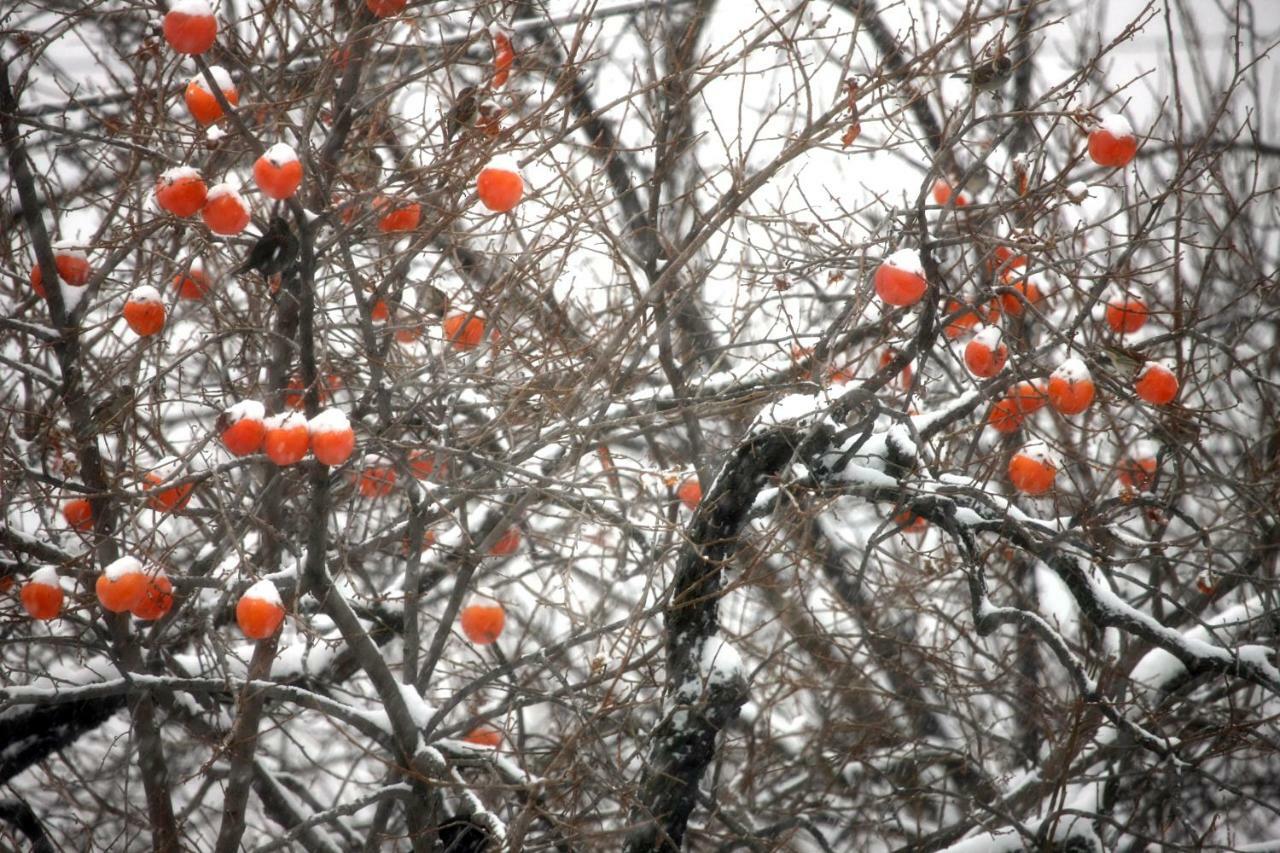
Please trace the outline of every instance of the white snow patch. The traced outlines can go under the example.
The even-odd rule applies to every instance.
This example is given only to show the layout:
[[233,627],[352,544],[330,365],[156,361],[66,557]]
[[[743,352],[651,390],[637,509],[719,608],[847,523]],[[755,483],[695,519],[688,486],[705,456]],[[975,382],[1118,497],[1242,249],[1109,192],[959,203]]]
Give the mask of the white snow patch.
[[1081,359],[1072,357],[1066,360],[1053,371],[1051,378],[1057,378],[1073,384],[1089,381],[1093,378],[1086,365]]
[[151,303],[160,303],[163,301],[161,295],[157,289],[153,286],[144,284],[136,287],[132,290],[127,298],[128,302]]
[[42,584],[62,588],[61,580],[55,568],[51,566],[43,566],[30,575],[28,583]]
[[224,182],[215,185],[208,190],[206,199],[207,203],[223,197],[231,197],[235,200],[243,207],[248,208],[248,205],[244,198],[236,187],[229,183]]
[[113,582],[128,574],[141,573],[143,568],[141,561],[134,557],[130,556],[126,556],[118,559],[104,568],[103,575]]
[[742,676],[743,663],[738,651],[720,637],[713,637],[703,643],[700,661],[700,670],[704,679],[709,684],[726,683]]
[[256,599],[282,606],[282,600],[280,595],[278,589],[273,582],[267,579],[263,579],[258,581],[251,586],[243,593],[242,598],[252,599]]
[[292,162],[297,162],[299,158],[295,150],[286,143],[281,142],[273,145],[265,151],[262,157],[273,165],[279,167]]
[[234,424],[242,420],[263,420],[265,416],[265,407],[261,402],[254,400],[244,400],[233,405],[225,410],[224,416],[229,424]]
[[[236,87],[230,74],[226,69],[218,65],[211,65],[208,69],[218,88],[225,93],[229,90],[235,91]],[[189,80],[189,84],[194,84],[207,91],[203,74],[196,74]]]
[[340,409],[330,408],[319,413],[309,421],[308,426],[311,433],[342,432],[350,430],[350,424],[346,416]]
[[1135,136],[1134,130],[1128,120],[1123,116],[1119,114],[1110,114],[1100,120],[1098,127],[1117,139],[1131,137]]
[[434,715],[435,709],[425,701],[412,684],[406,684],[400,683],[399,688],[408,711],[415,724],[418,728],[424,728]]
[[290,412],[274,415],[266,419],[265,425],[268,430],[284,430],[307,429],[309,425],[304,415],[297,412]]
[[883,263],[887,265],[919,276],[923,279],[925,272],[918,251],[907,248],[903,248],[896,251],[885,258]]
[[208,17],[213,15],[212,8],[206,0],[170,0],[168,5],[171,12],[192,16],[199,16]]

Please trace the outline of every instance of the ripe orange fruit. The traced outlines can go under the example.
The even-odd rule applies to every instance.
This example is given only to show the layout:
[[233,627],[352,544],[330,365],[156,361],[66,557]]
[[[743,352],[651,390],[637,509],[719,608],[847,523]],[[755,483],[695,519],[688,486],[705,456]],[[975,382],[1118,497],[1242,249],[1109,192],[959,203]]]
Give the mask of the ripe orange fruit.
[[993,273],[1007,273],[1012,270],[1026,265],[1028,257],[1024,254],[1018,254],[1014,248],[1003,245],[997,245],[994,250],[991,257],[988,261],[988,269]]
[[272,416],[264,421],[265,432],[263,443],[263,450],[272,462],[281,467],[295,464],[305,457],[310,442],[309,425],[305,417],[296,411]]
[[421,215],[421,206],[415,202],[393,202],[390,198],[380,196],[374,200],[373,204],[375,211],[385,210],[378,222],[378,229],[385,233],[393,233],[411,231],[418,226]]
[[163,569],[157,568],[145,575],[145,583],[142,595],[138,601],[131,609],[132,614],[141,621],[154,621],[168,613],[173,604],[173,586]]
[[515,553],[519,548],[521,540],[520,534],[517,528],[511,527],[490,547],[489,555],[497,557],[504,557]]
[[1007,347],[1003,342],[999,327],[987,326],[975,335],[967,344],[964,353],[964,360],[970,372],[976,377],[989,378],[999,373],[1007,361],[1008,351]]
[[[91,275],[91,268],[84,251],[68,242],[59,242],[53,246],[55,266],[58,278],[69,287],[80,287],[86,285]],[[43,285],[43,274],[38,263],[33,266],[30,275],[30,282],[36,293],[43,298],[46,294]]]
[[140,337],[147,337],[157,333],[165,326],[166,310],[159,292],[151,285],[142,285],[135,288],[128,296],[122,309],[122,315],[129,327]]
[[175,0],[169,4],[170,9],[163,19],[163,33],[166,40],[176,52],[189,55],[199,55],[208,50],[214,43],[217,33],[217,22],[209,5],[205,0]]
[[173,215],[181,217],[189,217],[202,209],[206,202],[208,191],[199,171],[189,167],[178,167],[164,171],[157,181],[155,196],[158,207]]
[[147,589],[148,583],[142,564],[137,558],[125,556],[107,566],[97,580],[95,587],[98,599],[104,609],[114,613],[119,613],[131,610],[140,602]]
[[202,218],[212,232],[221,235],[228,236],[241,233],[251,220],[250,207],[239,191],[227,183],[220,183],[209,189],[205,205],[202,210]]
[[1013,456],[1009,464],[1008,475],[1012,484],[1017,490],[1032,496],[1043,494],[1052,487],[1056,474],[1056,466],[1043,445],[1028,445]]
[[364,465],[358,476],[358,486],[361,496],[369,498],[389,496],[395,487],[397,475],[390,459],[376,455],[365,456]]
[[23,606],[31,618],[40,621],[47,621],[56,618],[61,609],[64,596],[60,580],[54,568],[49,565],[36,570],[21,588],[20,597]]
[[960,208],[968,205],[969,199],[962,193],[954,194],[950,182],[943,178],[938,178],[933,185],[932,190],[932,194],[935,201],[938,205],[943,206],[947,205],[951,200],[954,195],[955,199],[955,207]]
[[[172,512],[184,509],[189,502],[194,485],[189,483],[157,491],[151,494],[147,499],[147,503],[150,508],[159,512]],[[144,490],[149,491],[165,482],[170,477],[157,471],[152,471],[145,474],[143,481]]]
[[365,0],[366,5],[369,9],[376,17],[381,18],[389,17],[398,14],[405,6],[408,0]]
[[[184,92],[184,100],[191,116],[202,126],[211,125],[223,116],[224,112],[215,95],[207,88],[207,84],[202,74],[197,74],[190,79]],[[238,106],[238,90],[227,71],[219,66],[210,66],[209,70],[226,101],[233,106]]]
[[1146,323],[1148,312],[1144,302],[1135,298],[1128,298],[1110,302],[1106,309],[1106,321],[1112,330],[1121,334],[1130,334],[1139,330]]
[[1138,396],[1145,401],[1154,405],[1165,405],[1173,401],[1178,395],[1179,383],[1171,369],[1157,362],[1147,361],[1136,376],[1135,389]]
[[1123,487],[1141,492],[1148,492],[1154,483],[1157,466],[1157,460],[1149,456],[1130,456],[1123,459],[1118,467],[1117,478]]
[[330,408],[319,413],[308,422],[308,429],[311,437],[312,451],[317,461],[328,466],[336,466],[344,464],[352,453],[355,445],[354,433],[346,416],[338,409]]
[[476,188],[479,199],[489,210],[500,213],[508,212],[516,207],[523,197],[524,185],[521,176],[513,169],[499,168],[490,166],[482,169],[478,176]]
[[928,527],[928,521],[923,517],[916,515],[909,509],[905,509],[894,515],[894,521],[899,525],[901,533],[923,533]]
[[497,90],[504,86],[508,79],[514,60],[515,55],[510,37],[494,27],[491,31],[494,57],[494,72],[491,85],[492,89]]
[[1021,316],[1024,310],[1024,304],[1036,305],[1043,299],[1042,294],[1036,284],[1024,278],[1021,278],[1006,284],[1013,293],[1003,293],[998,296],[999,305],[1003,312],[1011,316]]
[[702,490],[699,482],[696,476],[691,476],[684,479],[677,488],[676,493],[678,499],[691,511],[696,509],[700,503],[702,498]]
[[1053,408],[1063,415],[1074,415],[1085,411],[1095,398],[1095,386],[1088,368],[1081,359],[1071,358],[1065,361],[1051,374],[1048,385],[1048,399]]
[[255,181],[264,194],[271,199],[282,200],[293,196],[300,185],[303,174],[302,165],[294,149],[285,143],[277,143],[265,151],[263,155],[255,162],[253,172]]
[[412,450],[408,456],[408,463],[412,476],[419,480],[429,479],[438,469],[441,476],[445,475],[446,465],[444,460],[440,460],[438,464],[434,452],[427,450]]
[[994,404],[989,414],[988,423],[999,432],[1010,433],[1018,430],[1026,416],[1034,412],[1044,405],[1046,398],[1044,391],[1036,382],[1024,381],[1012,387],[1006,396]]
[[1088,134],[1088,149],[1091,159],[1098,165],[1111,168],[1123,167],[1134,159],[1138,146],[1138,140],[1129,122],[1117,113],[1104,118],[1099,125]]
[[246,637],[255,640],[263,640],[272,637],[279,629],[284,619],[285,610],[278,591],[274,584],[270,580],[264,579],[258,581],[246,590],[237,603],[236,610],[237,624]]
[[200,260],[196,259],[191,261],[187,273],[175,275],[173,282],[179,293],[180,299],[195,300],[203,298],[209,290],[209,281],[203,270],[203,266]]
[[502,743],[502,734],[496,729],[487,725],[481,725],[470,730],[463,738],[464,741],[475,745],[496,748]]
[[464,351],[474,349],[483,341],[485,330],[485,323],[483,319],[474,313],[463,311],[450,313],[443,321],[443,330],[445,334],[445,338],[455,349]]
[[910,249],[901,249],[887,257],[876,270],[874,277],[874,285],[877,295],[887,304],[899,307],[906,307],[916,304],[923,296],[927,286],[918,253]]
[[981,323],[981,319],[976,311],[971,307],[963,304],[956,300],[949,300],[946,307],[945,316],[951,318],[944,328],[944,333],[948,339],[955,340]]
[[66,522],[75,530],[82,532],[92,530],[94,523],[91,501],[84,498],[73,498],[65,503],[62,508],[62,514]]
[[370,316],[372,321],[378,323],[386,323],[390,318],[390,308],[385,300],[379,299],[372,304],[370,311]]
[[265,416],[265,409],[262,403],[252,400],[246,400],[235,404],[223,412],[219,417],[216,424],[222,443],[233,455],[242,457],[258,452],[262,446],[266,435]]
[[490,596],[480,593],[474,593],[461,611],[460,621],[463,632],[471,642],[477,645],[487,645],[496,641],[501,634],[505,624],[505,611],[501,604]]

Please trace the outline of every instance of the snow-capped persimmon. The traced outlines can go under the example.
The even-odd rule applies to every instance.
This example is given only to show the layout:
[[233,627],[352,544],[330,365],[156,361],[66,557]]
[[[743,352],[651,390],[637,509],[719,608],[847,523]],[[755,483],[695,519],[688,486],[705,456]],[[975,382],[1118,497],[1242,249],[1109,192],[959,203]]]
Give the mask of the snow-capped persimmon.
[[477,178],[476,191],[481,202],[491,211],[501,213],[508,212],[514,209],[522,199],[524,191],[524,183],[519,173],[512,168],[504,168],[491,165],[481,170]]
[[1207,596],[1213,595],[1217,588],[1219,577],[1215,572],[1206,569],[1197,573],[1195,580],[1195,586],[1200,593]]
[[1138,146],[1138,140],[1129,122],[1119,114],[1107,115],[1088,135],[1088,149],[1091,159],[1098,165],[1110,168],[1124,167],[1134,159]]
[[944,319],[950,317],[944,328],[944,333],[948,339],[955,340],[981,324],[981,318],[975,309],[956,300],[949,300],[947,304]]
[[1148,317],[1148,311],[1144,302],[1135,298],[1122,298],[1110,302],[1107,306],[1105,314],[1107,324],[1114,331],[1121,334],[1130,334],[1136,332],[1144,326]]
[[[87,256],[83,249],[68,241],[61,241],[53,245],[54,262],[58,278],[69,287],[81,287],[87,284],[92,272]],[[36,293],[42,297],[46,296],[43,284],[43,273],[40,266],[37,262],[30,272],[30,282]]]
[[48,621],[57,617],[62,607],[64,595],[60,580],[55,569],[50,566],[44,566],[33,573],[20,590],[20,599],[25,610],[31,618],[40,621]]
[[1154,405],[1166,405],[1176,399],[1179,389],[1179,382],[1171,369],[1159,362],[1149,361],[1142,366],[1135,380],[1135,391],[1141,399]]
[[272,416],[264,421],[265,432],[263,442],[263,450],[273,463],[282,467],[295,464],[305,457],[310,443],[309,423],[304,416],[296,411]]
[[277,143],[265,151],[254,164],[253,173],[255,181],[265,196],[275,200],[282,200],[292,197],[300,186],[303,175],[302,165],[297,154],[292,147],[284,143]]
[[395,487],[397,476],[394,466],[391,460],[377,454],[371,454],[366,456],[358,476],[358,488],[362,496],[367,498],[384,497],[390,495]]
[[246,400],[235,404],[224,411],[219,417],[216,424],[222,443],[233,455],[242,457],[258,452],[262,446],[266,436],[265,409],[262,403],[254,400]]
[[916,304],[923,296],[927,287],[924,271],[918,253],[911,249],[900,249],[884,259],[874,274],[874,285],[877,295],[887,304],[898,307],[906,307]]
[[1120,463],[1117,470],[1117,478],[1124,489],[1145,492],[1149,491],[1154,483],[1157,469],[1157,461],[1154,457],[1146,455],[1131,455],[1124,458]]
[[265,640],[275,635],[284,621],[285,611],[278,589],[270,580],[262,579],[250,586],[242,595],[237,603],[236,610],[237,624],[246,637],[255,640]]
[[380,214],[377,227],[384,233],[395,233],[411,231],[417,227],[420,221],[421,213],[421,207],[417,202],[401,201],[394,201],[386,197],[380,196],[373,201],[374,210]]
[[505,610],[499,602],[488,594],[478,592],[471,595],[460,613],[460,622],[463,632],[471,642],[477,645],[488,645],[496,641],[501,634],[505,624]]
[[200,211],[206,203],[208,190],[199,170],[189,167],[177,167],[164,171],[158,179],[155,191],[155,198],[158,207],[174,216],[189,217]]
[[336,466],[344,464],[353,452],[355,444],[354,432],[345,414],[340,409],[330,408],[319,413],[307,423],[311,439],[312,451],[317,461],[328,466]]
[[372,322],[379,323],[385,323],[389,321],[391,314],[389,307],[386,300],[380,299],[374,302],[370,308],[370,317]]
[[696,509],[702,500],[702,490],[698,479],[696,475],[687,477],[680,482],[676,490],[676,495],[683,505],[691,511]]
[[1057,467],[1052,457],[1043,445],[1033,444],[1025,447],[1013,455],[1009,463],[1008,474],[1012,485],[1019,491],[1032,496],[1044,494],[1052,488],[1056,475]]
[[1001,293],[998,298],[999,306],[1004,313],[1010,316],[1021,316],[1026,305],[1036,305],[1042,301],[1043,296],[1038,286],[1033,282],[1025,278],[1020,278],[1006,283],[1010,292]]
[[142,621],[154,621],[168,613],[173,604],[173,586],[163,569],[156,567],[146,573],[143,592],[138,601],[130,610],[134,617]]
[[141,600],[149,584],[142,564],[137,558],[125,556],[106,566],[96,582],[95,588],[98,599],[104,609],[114,613],[120,613],[132,610]]
[[220,183],[209,189],[206,202],[201,212],[203,220],[213,233],[225,236],[238,235],[251,222],[251,211],[248,203],[236,188],[227,183]]
[[514,526],[510,528],[490,547],[489,554],[496,557],[505,557],[515,553],[519,549],[521,540],[519,530]]
[[1069,358],[1050,374],[1047,391],[1049,404],[1062,415],[1076,415],[1086,410],[1095,398],[1095,384],[1085,363],[1078,358]]
[[989,378],[998,374],[1006,363],[1008,354],[1007,346],[1003,342],[1000,329],[995,326],[987,326],[977,333],[967,344],[964,351],[964,360],[967,367],[974,376],[980,378]]
[[156,334],[165,326],[166,310],[160,294],[155,288],[149,285],[140,285],[130,292],[122,308],[122,316],[132,331],[140,337],[146,337]]
[[73,530],[83,532],[93,529],[94,521],[91,502],[84,498],[73,498],[62,505],[62,517]]
[[497,748],[502,742],[502,733],[492,726],[480,725],[470,730],[462,739],[466,742],[474,745],[492,748]]
[[491,88],[495,90],[502,88],[508,80],[514,61],[515,54],[510,37],[505,33],[495,27],[491,31],[494,59],[494,70]]
[[932,189],[932,195],[935,203],[941,206],[945,206],[954,199],[954,205],[958,208],[969,205],[969,199],[963,192],[955,193],[950,182],[944,178],[939,177],[934,183]]
[[485,330],[485,323],[483,319],[474,313],[465,311],[450,313],[443,321],[443,329],[446,339],[455,349],[464,351],[474,349],[483,341]]
[[166,40],[176,52],[188,55],[198,55],[207,51],[215,42],[218,29],[217,22],[212,10],[206,0],[173,0],[169,4],[169,10],[163,20],[163,33]]
[[145,474],[143,480],[143,488],[150,493],[147,499],[147,503],[150,508],[158,512],[172,512],[184,509],[189,502],[194,486],[190,483],[164,488],[156,489],[170,478],[171,468],[166,467],[161,470],[151,471]]
[[406,5],[407,0],[365,0],[366,6],[375,17],[382,18],[390,17],[400,13]]
[[178,291],[180,299],[197,300],[204,298],[209,289],[209,281],[204,271],[202,262],[196,258],[190,262],[187,272],[175,275],[173,282]]
[[[214,94],[209,89],[203,74],[196,74],[189,80],[184,93],[184,100],[190,114],[202,126],[211,125],[224,115],[224,110]],[[233,106],[238,106],[238,90],[228,72],[220,66],[214,65],[208,69],[227,103]]]
[[421,327],[416,323],[409,323],[396,329],[394,335],[396,341],[402,344],[411,344],[419,340],[421,333]]

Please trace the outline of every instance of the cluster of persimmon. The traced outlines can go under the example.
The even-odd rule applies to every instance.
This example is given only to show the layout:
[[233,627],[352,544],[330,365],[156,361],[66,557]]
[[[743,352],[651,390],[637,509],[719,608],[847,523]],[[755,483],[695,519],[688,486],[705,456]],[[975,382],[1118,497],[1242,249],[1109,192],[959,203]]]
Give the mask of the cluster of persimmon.
[[112,613],[130,612],[141,621],[153,621],[167,614],[173,605],[173,587],[164,570],[158,567],[146,567],[135,557],[127,556],[118,559],[104,568],[96,581],[95,592],[103,609]]
[[262,451],[273,464],[283,467],[296,464],[310,451],[316,460],[327,466],[341,466],[351,456],[355,445],[354,431],[345,415],[338,409],[328,408],[309,420],[296,410],[267,417],[262,403],[247,399],[231,406],[220,415],[216,424],[222,443],[234,456],[246,456]]

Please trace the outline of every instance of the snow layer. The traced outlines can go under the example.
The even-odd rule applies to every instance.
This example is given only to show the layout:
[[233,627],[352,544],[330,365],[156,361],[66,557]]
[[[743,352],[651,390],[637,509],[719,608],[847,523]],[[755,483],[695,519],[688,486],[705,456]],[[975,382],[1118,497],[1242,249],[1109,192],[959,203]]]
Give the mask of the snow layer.
[[278,590],[274,583],[267,579],[263,579],[256,582],[245,591],[242,597],[245,598],[262,600],[271,603],[282,606],[282,600]]
[[319,413],[309,421],[308,426],[311,433],[342,432],[350,429],[350,424],[346,416],[340,409],[330,408]]
[[137,573],[141,573],[143,568],[141,561],[134,557],[130,556],[126,556],[118,559],[104,568],[103,572],[104,576],[113,581],[117,580],[128,574]]

